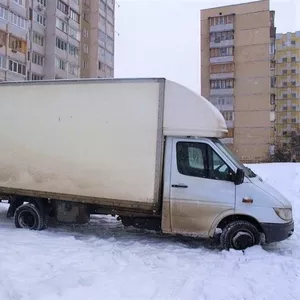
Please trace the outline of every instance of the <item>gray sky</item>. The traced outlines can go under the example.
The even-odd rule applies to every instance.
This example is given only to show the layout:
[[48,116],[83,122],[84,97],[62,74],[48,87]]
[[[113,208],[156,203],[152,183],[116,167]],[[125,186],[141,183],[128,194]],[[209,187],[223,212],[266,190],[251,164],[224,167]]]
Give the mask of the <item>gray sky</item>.
[[[116,6],[116,30],[119,35],[116,34],[115,77],[165,77],[182,84],[199,93],[200,91],[200,10],[205,8],[247,2],[251,1],[223,0],[116,0],[120,6]],[[275,20],[275,25],[277,28],[277,32],[283,32],[300,30],[300,0],[271,0],[271,9],[276,11]],[[298,11],[298,19],[295,17]]]

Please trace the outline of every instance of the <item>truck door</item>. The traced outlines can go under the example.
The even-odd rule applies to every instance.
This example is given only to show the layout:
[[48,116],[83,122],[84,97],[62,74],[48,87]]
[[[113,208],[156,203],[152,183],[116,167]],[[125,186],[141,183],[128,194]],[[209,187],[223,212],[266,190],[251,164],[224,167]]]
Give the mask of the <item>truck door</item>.
[[172,154],[170,192],[170,207],[171,231],[174,233],[190,235],[196,235],[202,237],[208,237],[211,226],[214,220],[223,213],[230,211],[234,212],[235,200],[235,186],[232,180],[232,170],[224,161],[218,153],[218,149],[214,150],[208,143],[194,140],[176,139],[174,137],[172,145]]

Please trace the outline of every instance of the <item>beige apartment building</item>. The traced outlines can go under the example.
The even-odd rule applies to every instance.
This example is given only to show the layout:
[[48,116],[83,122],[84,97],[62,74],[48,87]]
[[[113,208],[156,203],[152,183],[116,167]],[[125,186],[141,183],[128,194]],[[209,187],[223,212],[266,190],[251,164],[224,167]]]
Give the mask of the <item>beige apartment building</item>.
[[274,11],[270,11],[269,0],[265,0],[201,10],[201,94],[212,102],[222,113],[226,120],[229,132],[228,137],[223,141],[245,162],[257,162],[267,160],[274,150],[275,102],[275,45],[276,29],[274,25]]
[[[276,141],[281,144],[288,143],[290,133],[300,127],[300,30],[292,33],[290,32],[284,34],[280,33],[276,35]],[[300,156],[300,152],[295,154]]]
[[114,77],[114,0],[0,0],[0,80],[11,81],[72,78],[89,77]]

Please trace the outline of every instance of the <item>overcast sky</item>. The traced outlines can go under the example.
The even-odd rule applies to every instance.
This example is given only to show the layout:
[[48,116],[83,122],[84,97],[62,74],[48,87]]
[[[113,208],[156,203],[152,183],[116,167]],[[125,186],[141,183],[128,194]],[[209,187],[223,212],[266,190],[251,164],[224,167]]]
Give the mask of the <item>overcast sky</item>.
[[[165,77],[182,84],[199,93],[200,91],[200,10],[217,6],[227,5],[251,1],[223,0],[117,0],[116,11],[116,33],[115,77]],[[276,11],[275,20],[275,25],[277,28],[277,32],[283,32],[300,30],[300,0],[271,0],[271,9]],[[296,17],[298,11],[298,20]]]

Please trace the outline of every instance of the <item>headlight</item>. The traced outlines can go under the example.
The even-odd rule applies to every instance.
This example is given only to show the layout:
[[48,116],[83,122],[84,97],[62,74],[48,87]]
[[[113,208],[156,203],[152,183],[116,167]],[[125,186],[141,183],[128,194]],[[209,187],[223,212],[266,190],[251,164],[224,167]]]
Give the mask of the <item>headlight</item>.
[[288,221],[292,220],[292,209],[288,208],[274,208],[275,211],[278,216],[282,219],[286,221]]

